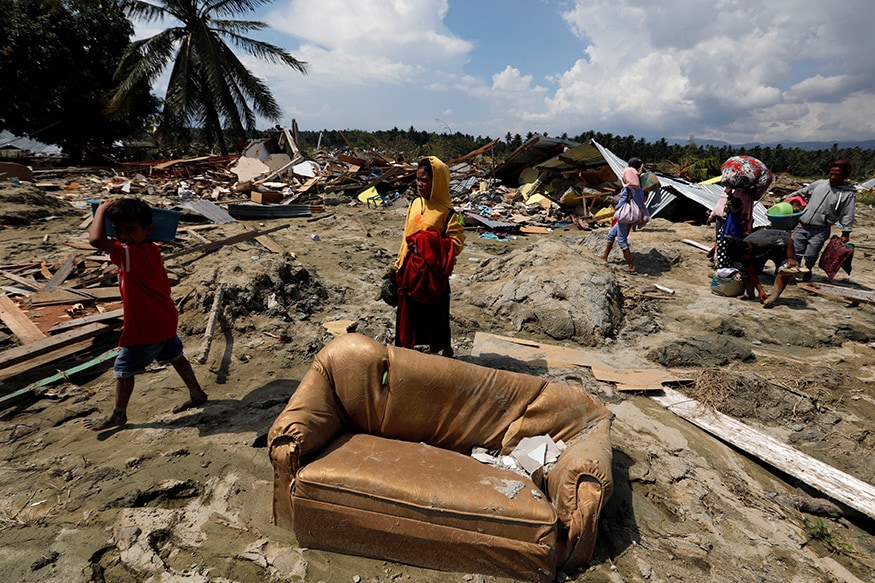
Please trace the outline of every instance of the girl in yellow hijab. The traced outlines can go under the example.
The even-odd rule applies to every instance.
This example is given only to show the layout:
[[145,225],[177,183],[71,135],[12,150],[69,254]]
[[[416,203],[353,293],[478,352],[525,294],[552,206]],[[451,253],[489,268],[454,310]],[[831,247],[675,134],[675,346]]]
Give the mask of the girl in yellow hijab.
[[416,174],[417,197],[408,208],[404,234],[395,264],[399,294],[396,316],[396,345],[409,348],[419,345],[428,345],[431,352],[452,356],[449,315],[450,292],[448,279],[456,258],[464,247],[465,239],[463,222],[452,207],[449,190],[449,168],[438,157],[427,157],[419,162]]

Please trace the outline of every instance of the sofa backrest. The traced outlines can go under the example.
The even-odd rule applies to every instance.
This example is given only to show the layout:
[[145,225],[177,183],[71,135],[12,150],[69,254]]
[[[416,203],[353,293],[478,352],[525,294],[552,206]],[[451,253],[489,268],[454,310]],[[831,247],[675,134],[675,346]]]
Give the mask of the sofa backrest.
[[388,347],[361,334],[346,334],[332,341],[318,355],[281,418],[291,423],[302,414],[307,417],[307,431],[322,433],[321,441],[336,433],[362,432],[405,441],[421,442],[467,454],[477,445],[507,454],[522,438],[545,434],[567,442],[595,423],[610,416],[609,411],[599,404],[581,388],[548,382],[536,376],[495,369],[397,347]]
[[495,369],[397,347],[389,347],[389,369],[385,415],[381,427],[381,435],[411,441],[420,441],[469,455],[473,446],[481,446],[491,450],[498,450],[509,426],[523,415],[527,407],[540,393],[546,382],[538,377]]

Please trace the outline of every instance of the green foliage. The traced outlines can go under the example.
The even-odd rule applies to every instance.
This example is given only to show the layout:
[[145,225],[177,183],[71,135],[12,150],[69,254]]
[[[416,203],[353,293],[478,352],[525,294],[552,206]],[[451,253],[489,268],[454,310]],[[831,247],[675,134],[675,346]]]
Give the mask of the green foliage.
[[122,6],[130,16],[151,21],[165,18],[177,24],[149,38],[130,43],[116,71],[116,77],[119,83],[112,100],[114,107],[123,103],[138,85],[145,82],[151,86],[167,67],[172,64],[159,128],[159,137],[168,143],[185,145],[190,139],[190,128],[201,128],[206,145],[218,147],[224,155],[228,153],[228,142],[241,140],[254,133],[257,115],[277,121],[282,113],[266,84],[247,69],[232,50],[228,43],[268,62],[284,64],[302,73],[306,73],[306,65],[281,48],[243,35],[266,28],[266,23],[234,19],[272,0],[160,0],[154,3],[143,0],[122,0]]
[[[663,171],[677,175],[681,169],[687,169],[693,182],[719,176],[722,162],[733,156],[745,154],[759,158],[775,173],[785,173],[804,178],[824,178],[833,160],[847,158],[855,168],[852,180],[861,181],[875,174],[875,151],[856,148],[820,150],[814,151],[779,146],[746,148],[729,146],[697,145],[694,138],[683,144],[671,144],[664,138],[652,143],[639,138],[588,131],[568,139],[581,143],[594,139],[620,157],[626,159],[636,156]],[[299,135],[304,144],[314,149],[318,144],[325,149],[375,150],[385,155],[402,155],[405,159],[412,160],[425,155],[435,155],[447,161],[463,155],[491,141],[489,137],[475,137],[458,132],[451,134],[419,131],[411,126],[407,131],[396,128],[384,131],[342,130],[300,131]],[[529,132],[524,139],[520,134],[512,135],[508,132],[496,145],[492,153],[497,165],[536,134]],[[869,204],[875,203],[875,194],[869,199],[862,193],[857,200]]]
[[150,95],[148,84],[133,83],[127,98],[112,116],[106,110],[107,99],[113,84],[112,75],[133,31],[132,25],[121,10],[117,0],[4,0],[0,20],[0,77],[3,86],[0,102],[0,128],[22,135],[28,135],[47,143],[58,144],[75,161],[85,158],[97,158],[116,140],[142,127],[147,116],[157,108],[157,101]]
[[812,521],[807,518],[804,519],[804,524],[808,531],[809,540],[813,540],[818,541],[825,545],[832,553],[846,553],[855,551],[853,545],[840,542],[830,528],[829,524],[819,517]]
[[[327,150],[343,150],[349,148],[360,151],[374,150],[384,155],[394,156],[399,155],[405,160],[412,161],[427,156],[435,156],[447,162],[464,155],[492,141],[489,137],[474,137],[457,132],[452,134],[446,133],[439,134],[416,130],[412,127],[407,130],[401,130],[396,127],[387,131],[368,132],[360,130],[346,130],[298,131],[303,146],[314,148],[318,145]],[[496,146],[494,153],[497,159],[507,155],[507,146],[500,141]]]
[[867,191],[859,192],[856,199],[859,204],[871,205],[875,205],[875,189]]

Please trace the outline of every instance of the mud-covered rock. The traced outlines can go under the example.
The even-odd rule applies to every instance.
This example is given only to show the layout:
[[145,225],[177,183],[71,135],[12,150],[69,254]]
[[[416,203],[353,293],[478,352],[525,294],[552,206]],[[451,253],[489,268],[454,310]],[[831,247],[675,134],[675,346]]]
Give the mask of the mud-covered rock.
[[722,366],[734,361],[750,362],[756,359],[750,348],[740,342],[728,337],[721,336],[714,338],[701,337],[695,338],[682,338],[651,350],[647,354],[648,359],[668,367],[687,367]]
[[600,345],[605,338],[614,336],[623,319],[622,294],[615,278],[575,248],[557,241],[544,241],[512,252],[498,259],[490,259],[481,263],[478,271],[460,292],[465,300],[502,319],[511,322],[514,329],[559,340],[571,340],[583,345]]

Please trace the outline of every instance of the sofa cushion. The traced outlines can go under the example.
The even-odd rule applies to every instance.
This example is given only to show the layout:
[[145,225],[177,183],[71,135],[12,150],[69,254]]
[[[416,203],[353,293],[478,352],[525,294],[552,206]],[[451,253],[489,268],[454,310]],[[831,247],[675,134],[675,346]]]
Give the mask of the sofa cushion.
[[[383,438],[365,434],[349,434],[338,437],[319,457],[302,467],[297,474],[292,500],[295,519],[295,532],[300,545],[406,562],[432,568],[446,568],[445,561],[459,569],[460,553],[484,564],[470,566],[481,572],[492,570],[498,574],[538,573],[536,580],[555,571],[558,518],[552,505],[527,477],[478,462],[469,456],[423,444]],[[402,541],[406,549],[396,548]]]

